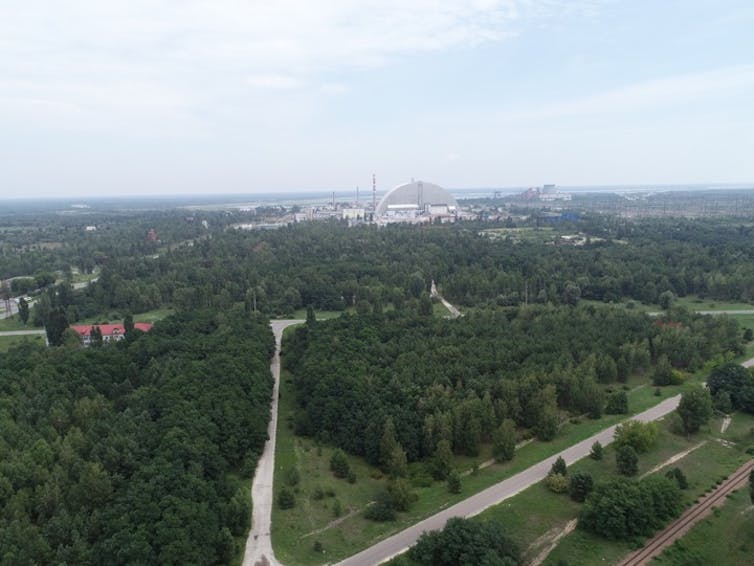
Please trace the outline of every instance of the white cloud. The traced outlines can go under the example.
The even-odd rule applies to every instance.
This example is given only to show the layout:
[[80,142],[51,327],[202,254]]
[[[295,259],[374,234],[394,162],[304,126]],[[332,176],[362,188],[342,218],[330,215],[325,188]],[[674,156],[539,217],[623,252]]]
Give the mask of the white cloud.
[[[573,10],[574,3],[557,0],[299,0],[131,0],[127,2],[103,2],[99,0],[30,3],[23,0],[4,1],[0,21],[0,100],[15,100],[16,112],[27,99],[30,113],[38,112],[40,103],[60,110],[68,106],[86,114],[108,112],[134,118],[157,111],[165,120],[182,120],[192,113],[207,115],[230,100],[246,100],[253,90],[281,91],[310,86],[320,95],[341,94],[349,88],[338,75],[351,70],[380,66],[406,54],[430,52],[500,40],[516,33],[521,21],[552,17]],[[592,2],[578,2],[579,6],[591,7]]]
[[544,119],[573,116],[625,113],[685,104],[714,97],[728,98],[742,93],[754,93],[754,66],[745,65],[679,75],[635,83],[604,92],[523,111],[510,113],[507,117],[519,120]]
[[250,76],[247,80],[248,84],[254,87],[263,89],[284,90],[296,89],[302,87],[305,83],[301,80],[295,77],[290,76],[269,74],[270,75],[258,75]]

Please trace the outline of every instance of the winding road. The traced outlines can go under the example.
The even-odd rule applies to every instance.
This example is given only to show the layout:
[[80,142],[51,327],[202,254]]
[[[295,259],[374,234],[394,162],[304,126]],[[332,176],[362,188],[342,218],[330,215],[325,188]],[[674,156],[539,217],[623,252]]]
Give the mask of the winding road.
[[268,439],[257,465],[252,485],[251,495],[253,504],[252,526],[246,544],[243,562],[243,566],[277,566],[281,565],[275,558],[271,542],[271,514],[274,497],[273,489],[274,467],[280,373],[280,356],[282,336],[285,329],[290,326],[303,323],[305,320],[272,320],[270,324],[275,338],[275,352],[271,362],[271,371],[274,381],[270,421],[268,427]]

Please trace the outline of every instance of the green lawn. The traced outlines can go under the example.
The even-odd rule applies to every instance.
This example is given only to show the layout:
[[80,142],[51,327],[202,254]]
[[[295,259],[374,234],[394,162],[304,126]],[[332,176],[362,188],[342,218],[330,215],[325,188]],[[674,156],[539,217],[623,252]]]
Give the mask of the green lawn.
[[754,303],[740,302],[733,302],[719,301],[711,299],[704,299],[694,296],[681,297],[676,299],[675,304],[680,306],[684,306],[691,310],[697,311],[701,310],[705,311],[726,310],[754,310]]
[[12,347],[20,344],[24,342],[33,342],[43,346],[45,343],[44,336],[40,335],[29,335],[25,336],[0,336],[0,352],[7,352]]
[[751,563],[754,552],[754,508],[749,497],[748,489],[742,488],[728,496],[726,503],[691,529],[687,534],[650,563],[653,565],[690,566],[710,564],[721,566],[736,566]]
[[[683,306],[692,311],[710,311],[733,310],[754,310],[754,303],[717,301],[712,299],[702,299],[696,296],[691,295],[677,298],[674,304],[679,306]],[[659,312],[663,310],[658,304],[645,304],[639,301],[628,299],[624,299],[620,302],[614,303],[607,303],[600,301],[582,299],[578,304],[590,304],[603,306],[609,304],[621,307],[626,308],[629,303],[633,304],[632,310],[647,312]]]
[[28,325],[24,325],[19,319],[17,313],[10,318],[0,319],[0,331],[30,330],[37,329],[29,323]]
[[[647,454],[640,456],[640,475],[673,455],[692,447],[701,441],[706,440],[705,444],[674,464],[683,470],[689,482],[689,488],[684,494],[684,502],[688,507],[701,495],[712,489],[721,478],[728,475],[748,459],[745,449],[754,443],[754,418],[750,415],[736,414],[731,425],[725,434],[719,434],[721,418],[714,418],[706,428],[689,439],[671,433],[667,428],[667,422],[662,425],[657,447]],[[565,537],[550,555],[545,563],[555,565],[561,559],[570,564],[591,565],[615,563],[636,547],[631,543],[609,541],[578,529]],[[590,471],[596,480],[615,474],[614,451],[609,446],[605,451],[605,458],[600,463],[587,458],[569,467],[571,471]],[[564,520],[561,513],[550,514],[546,509],[566,505],[573,507],[571,502],[557,501],[558,496],[549,493],[540,485],[538,498],[551,500],[549,504],[540,501],[537,506],[545,510],[545,516],[550,518],[546,524],[559,528],[569,519],[576,517],[577,509]],[[525,546],[536,540],[536,532],[517,529],[514,521],[511,527],[518,535]],[[726,446],[717,441],[721,438],[736,444],[732,446]],[[531,513],[525,505],[532,505],[522,497],[521,507]],[[516,505],[517,496],[510,501],[511,505]],[[522,495],[534,490],[536,486]],[[663,473],[666,468],[657,473]]]
[[[345,312],[350,312],[354,309],[346,309],[343,311],[335,311],[319,310],[315,310],[316,319],[321,320],[336,318],[340,316]],[[301,319],[306,320],[307,309],[303,308],[295,310],[292,316],[288,317],[282,317],[280,318]]]
[[441,318],[446,317],[452,316],[452,314],[444,305],[441,301],[437,300],[433,300],[432,305],[433,303],[433,316]]
[[[90,324],[103,324],[107,323],[114,324],[123,322],[123,313],[114,310],[108,313],[105,313],[77,321],[75,324],[83,325]],[[133,315],[134,322],[139,322],[152,323],[165,318],[174,312],[171,307],[165,307]]]
[[[283,371],[281,377],[275,461],[274,493],[278,493],[287,483],[288,470],[297,469],[301,480],[296,486],[289,486],[295,493],[296,505],[293,509],[281,510],[275,504],[272,514],[272,540],[277,558],[287,564],[313,564],[329,561],[335,548],[341,544],[341,538],[349,536],[350,525],[344,529],[328,529],[326,536],[312,533],[337,519],[334,509],[339,504],[342,517],[354,511],[362,511],[373,498],[375,492],[385,486],[385,481],[378,472],[360,458],[348,456],[351,469],[356,473],[357,481],[353,484],[334,477],[329,468],[329,461],[333,451],[331,447],[318,445],[314,440],[295,436],[290,418],[294,408],[294,395],[290,373]],[[324,552],[317,555],[312,548],[316,540],[324,543]],[[314,494],[321,491],[322,497]]]

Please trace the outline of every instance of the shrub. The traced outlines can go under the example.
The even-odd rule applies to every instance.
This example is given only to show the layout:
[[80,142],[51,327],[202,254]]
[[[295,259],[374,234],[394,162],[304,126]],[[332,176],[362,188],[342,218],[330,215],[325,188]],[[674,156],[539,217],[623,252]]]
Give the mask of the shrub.
[[578,502],[583,502],[593,489],[593,477],[587,472],[578,472],[570,476],[569,486],[568,489],[571,499]]
[[373,521],[380,522],[392,521],[395,520],[395,511],[392,504],[392,498],[387,491],[382,491],[377,494],[375,501],[372,505],[368,506],[364,514],[365,518]]
[[619,473],[623,475],[630,476],[636,475],[638,472],[638,457],[637,453],[631,445],[623,445],[618,448],[616,452],[616,465]]
[[621,478],[598,484],[587,498],[579,518],[579,527],[601,536],[615,540],[627,540],[640,536],[649,536],[669,519],[677,515],[681,505],[680,492],[675,482],[663,477],[656,476],[637,482]]
[[669,479],[675,480],[680,490],[684,490],[688,488],[688,483],[687,479],[685,475],[679,467],[675,467],[667,472],[666,472],[665,476]]
[[461,480],[459,475],[457,471],[453,470],[448,474],[447,481],[447,488],[450,493],[457,494],[461,492],[462,488]]
[[350,472],[350,467],[345,453],[341,449],[336,449],[333,453],[330,460],[330,468],[336,478],[347,478]]
[[521,563],[520,551],[517,544],[504,530],[502,525],[494,521],[481,521],[473,519],[450,518],[443,530],[424,533],[408,553],[409,563],[424,566],[491,565],[515,565]]
[[563,476],[567,476],[567,470],[566,463],[560,455],[553,464],[550,470],[549,474],[558,474]]
[[590,456],[593,459],[597,461],[601,460],[603,456],[603,448],[600,442],[596,441],[591,447]]
[[313,491],[311,497],[314,500],[321,500],[323,499],[325,495],[323,491],[320,487],[316,487]]
[[653,446],[657,438],[658,430],[656,423],[645,423],[635,420],[630,420],[617,426],[614,435],[616,448],[627,445],[632,447],[638,453],[645,453]]
[[417,500],[418,496],[412,491],[410,483],[406,480],[402,478],[397,479],[389,482],[387,489],[391,497],[392,507],[397,511],[406,511],[410,509],[411,504]]
[[292,487],[297,485],[300,481],[300,475],[297,468],[289,468],[285,474],[285,480],[288,485]]
[[605,412],[607,414],[625,414],[629,412],[628,407],[628,397],[625,391],[619,391],[609,395]]
[[730,395],[728,391],[720,390],[715,394],[713,401],[713,405],[714,409],[723,413],[728,414],[733,411],[733,407]]
[[546,486],[552,491],[559,494],[567,492],[569,489],[569,481],[567,477],[561,474],[557,473],[551,473],[546,476],[545,482]]
[[293,492],[286,488],[284,488],[279,492],[277,500],[280,510],[284,510],[292,508],[295,506],[295,498]]

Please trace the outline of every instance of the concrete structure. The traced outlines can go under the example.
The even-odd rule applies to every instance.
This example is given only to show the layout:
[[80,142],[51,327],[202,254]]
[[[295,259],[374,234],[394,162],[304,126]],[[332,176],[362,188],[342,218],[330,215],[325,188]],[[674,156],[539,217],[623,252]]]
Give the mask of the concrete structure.
[[447,190],[435,184],[420,181],[412,182],[394,188],[382,197],[374,212],[378,216],[403,216],[411,218],[423,215],[443,215],[454,214],[458,207],[456,200]]
[[341,209],[341,215],[342,219],[346,220],[353,219],[365,219],[365,209],[362,207],[353,207],[351,208],[345,208]]

